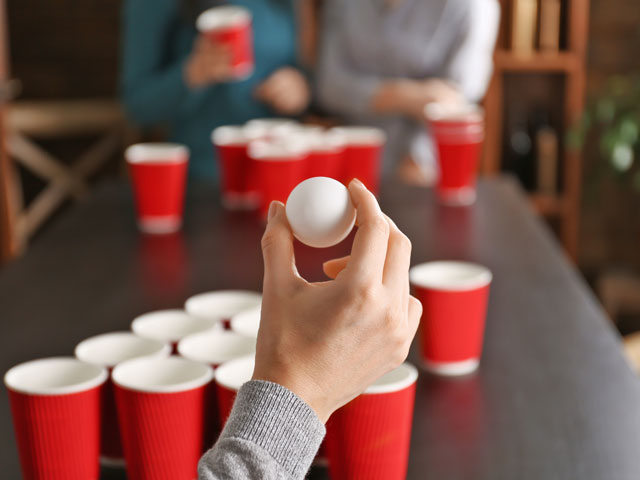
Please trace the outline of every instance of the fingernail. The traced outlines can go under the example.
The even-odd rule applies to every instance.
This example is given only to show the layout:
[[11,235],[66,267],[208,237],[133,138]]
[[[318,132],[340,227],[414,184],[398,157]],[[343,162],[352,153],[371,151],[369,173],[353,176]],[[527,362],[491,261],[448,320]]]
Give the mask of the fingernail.
[[276,201],[272,201],[269,208],[268,215],[268,220],[270,220],[276,215],[278,208],[278,204],[280,203]]
[[350,183],[351,185],[355,185],[366,188],[364,184],[358,178],[354,178]]

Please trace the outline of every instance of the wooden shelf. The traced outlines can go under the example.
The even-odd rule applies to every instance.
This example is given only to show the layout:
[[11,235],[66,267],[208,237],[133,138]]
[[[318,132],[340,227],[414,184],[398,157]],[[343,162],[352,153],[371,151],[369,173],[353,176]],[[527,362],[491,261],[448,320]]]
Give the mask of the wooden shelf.
[[566,51],[554,53],[536,53],[529,55],[516,54],[510,51],[500,49],[495,52],[494,58],[496,70],[507,73],[529,72],[538,73],[550,72],[553,73],[571,73],[582,68],[579,56],[572,52]]
[[535,210],[542,215],[546,217],[561,217],[565,212],[565,199],[561,196],[536,193],[532,193],[530,196],[530,200]]

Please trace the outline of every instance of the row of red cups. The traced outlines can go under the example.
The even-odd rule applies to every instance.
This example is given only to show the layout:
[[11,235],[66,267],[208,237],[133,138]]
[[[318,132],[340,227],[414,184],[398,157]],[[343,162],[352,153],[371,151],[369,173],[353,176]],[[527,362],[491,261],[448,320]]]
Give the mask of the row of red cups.
[[[120,435],[124,451],[128,479],[194,479],[199,458],[220,431],[215,416],[226,421],[240,386],[252,377],[254,357],[250,355],[226,362],[217,368],[219,359],[230,354],[234,356],[255,346],[253,342],[225,330],[193,335],[182,340],[178,348],[184,358],[168,355],[170,346],[125,332],[106,334],[89,339],[77,346],[78,357],[89,357],[91,362],[65,358],[43,359],[19,365],[8,372],[4,380],[9,388],[24,479],[77,479],[98,478],[98,451],[101,422],[110,404],[116,406]],[[335,413],[327,427],[326,446],[332,479],[367,478],[401,479],[406,475],[417,370],[406,364],[379,380],[362,395]]]
[[[77,360],[70,358],[58,358],[38,360],[20,365],[7,372],[5,380],[10,396],[16,436],[24,479],[77,479],[97,478],[98,452],[106,464],[121,464],[123,456],[117,417],[112,372],[116,365],[131,358],[145,356],[165,357],[178,350],[178,341],[187,341],[183,354],[197,361],[198,347],[203,341],[209,346],[216,364],[254,351],[255,341],[223,330],[222,325],[241,310],[261,304],[261,295],[255,292],[232,290],[224,290],[199,294],[188,299],[183,310],[165,310],[147,313],[136,318],[132,323],[132,332],[117,332],[95,336],[82,342],[75,349]],[[206,441],[214,441],[216,416],[207,432]]]
[[370,127],[340,127],[327,130],[317,126],[303,126],[287,120],[270,119],[249,121],[245,126],[226,126],[215,129],[212,133],[212,141],[217,151],[220,168],[223,203],[230,209],[248,209],[259,208],[264,214],[272,200],[285,201],[293,188],[304,179],[319,176],[333,178],[346,184],[353,178],[358,178],[375,194],[379,187],[382,149],[385,142],[385,134],[381,130]]

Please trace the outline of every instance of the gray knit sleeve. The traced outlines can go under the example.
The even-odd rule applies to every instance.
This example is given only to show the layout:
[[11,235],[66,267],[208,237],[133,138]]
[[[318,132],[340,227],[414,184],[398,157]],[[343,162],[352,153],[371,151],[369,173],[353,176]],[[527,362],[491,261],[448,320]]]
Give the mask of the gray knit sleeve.
[[199,463],[199,480],[272,479],[285,480],[296,480],[304,478],[325,434],[325,428],[314,412],[303,400],[287,389],[275,383],[258,380],[253,380],[242,386],[238,393],[234,406],[223,431],[215,445],[203,455]]

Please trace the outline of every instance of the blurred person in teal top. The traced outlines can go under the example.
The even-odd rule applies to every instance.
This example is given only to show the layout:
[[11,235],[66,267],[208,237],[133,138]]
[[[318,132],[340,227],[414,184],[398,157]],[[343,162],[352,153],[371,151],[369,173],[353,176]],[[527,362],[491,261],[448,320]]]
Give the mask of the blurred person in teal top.
[[[254,118],[278,116],[294,116],[304,112],[310,100],[310,89],[304,76],[296,66],[297,36],[294,11],[294,0],[238,0],[226,2],[213,0],[126,0],[123,12],[123,45],[121,83],[124,104],[131,119],[140,126],[168,125],[170,140],[186,144],[191,150],[190,177],[217,177],[217,167],[210,139],[210,132],[218,126],[240,124]],[[229,4],[246,7],[251,13],[254,42],[255,68],[250,77],[242,81],[229,80],[228,52],[222,47],[211,43],[196,31],[195,23],[197,15],[208,8],[223,4]]]

